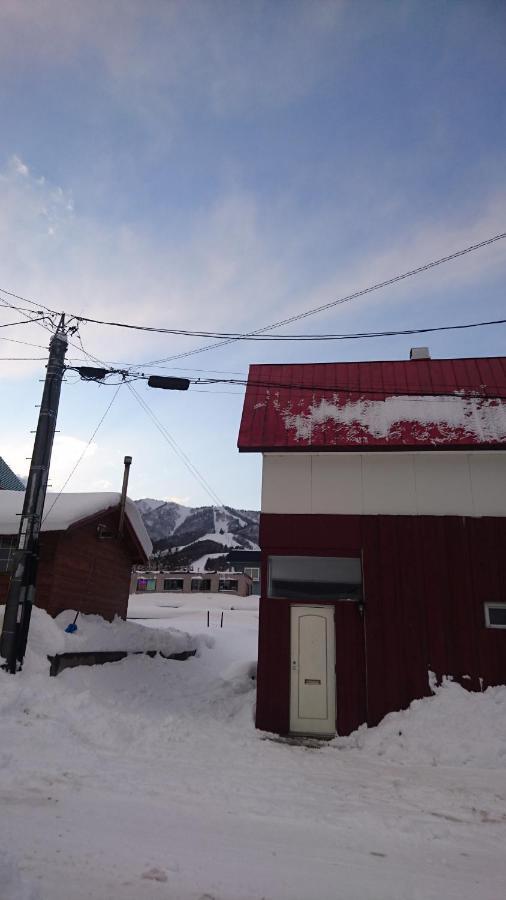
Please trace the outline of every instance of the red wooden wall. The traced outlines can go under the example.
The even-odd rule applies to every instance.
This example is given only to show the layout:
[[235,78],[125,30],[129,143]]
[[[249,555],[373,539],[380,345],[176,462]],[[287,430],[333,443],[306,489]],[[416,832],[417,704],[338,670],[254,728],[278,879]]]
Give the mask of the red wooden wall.
[[[97,536],[97,525],[99,521],[115,532],[118,524],[118,514],[117,509],[64,531],[41,533],[37,584],[36,605],[45,609],[54,616],[66,609],[78,610],[82,612],[98,614],[109,620],[116,615],[126,618],[132,566],[135,562],[144,561],[136,550],[128,530],[123,539],[112,538],[99,540]],[[0,602],[5,602],[8,588],[9,576],[0,574]]]
[[506,682],[506,630],[485,629],[484,601],[506,601],[506,518],[289,515],[261,514],[260,525],[263,582],[260,609],[257,728],[282,733],[289,731],[290,601],[267,598],[268,556],[283,553],[362,556],[363,566],[365,612],[362,620],[357,604],[343,601],[335,603],[338,733],[347,734],[364,721],[374,726],[389,712],[406,707],[414,699],[429,694],[427,673],[430,668],[440,677],[449,674],[471,689],[480,690],[480,678],[484,686]]

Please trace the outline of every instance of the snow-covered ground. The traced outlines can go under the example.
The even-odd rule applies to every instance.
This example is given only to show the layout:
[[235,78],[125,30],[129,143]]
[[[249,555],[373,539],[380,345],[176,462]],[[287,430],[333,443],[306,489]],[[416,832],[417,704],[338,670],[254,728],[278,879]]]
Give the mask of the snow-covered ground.
[[14,677],[0,672],[0,900],[296,900],[499,900],[506,895],[506,688],[489,689],[484,695],[471,695],[452,683],[441,687],[434,698],[416,702],[409,711],[391,715],[379,726],[316,748],[288,745],[255,731],[253,721],[257,615],[255,599],[216,595],[178,595],[170,609],[165,596],[132,599],[130,614],[158,629],[177,628],[198,637],[199,655],[184,662],[137,656],[100,667],[67,670],[52,680],[46,676],[43,636],[56,627],[35,610],[34,636],[23,673]]

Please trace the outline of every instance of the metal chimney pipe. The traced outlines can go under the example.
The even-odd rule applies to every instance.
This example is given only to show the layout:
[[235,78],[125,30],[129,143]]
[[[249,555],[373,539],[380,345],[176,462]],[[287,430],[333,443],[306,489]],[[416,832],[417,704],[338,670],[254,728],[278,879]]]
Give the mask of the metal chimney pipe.
[[130,466],[132,462],[132,456],[124,456],[124,471],[123,480],[120,503],[120,510],[118,530],[118,538],[123,535],[125,515],[126,500]]

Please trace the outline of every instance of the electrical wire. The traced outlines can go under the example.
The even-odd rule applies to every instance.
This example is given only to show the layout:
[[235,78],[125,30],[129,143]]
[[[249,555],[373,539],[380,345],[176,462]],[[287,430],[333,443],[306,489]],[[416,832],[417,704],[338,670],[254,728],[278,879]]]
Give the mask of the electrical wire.
[[[447,262],[506,238],[506,232],[503,232],[472,245],[403,273],[394,276],[390,278],[327,303],[255,330],[250,334],[258,334],[284,326],[348,302],[443,264]],[[234,338],[184,352],[162,359],[149,361],[144,365],[150,365],[163,362],[170,362],[233,343]]]
[[[138,393],[130,382],[126,382],[131,393],[174,452],[182,462],[215,504],[224,509],[224,504],[202,474],[192,462],[185,452],[180,448],[175,439],[161,422],[147,403]],[[91,360],[102,365],[106,365],[103,361],[89,353],[85,348],[79,333],[77,331],[77,337],[80,343],[82,351]]]
[[[36,344],[31,342],[23,341],[22,340],[3,337],[0,337],[0,340],[11,342],[37,348],[38,349],[48,350],[48,347],[40,344]],[[232,373],[235,374],[243,374],[241,373]]]
[[145,401],[129,383],[129,389],[137,401],[162,435],[168,444],[212,500],[219,508],[224,508],[224,504],[202,474],[192,462],[184,451],[179,446],[176,441],[156,415]]
[[[48,317],[44,316],[43,317],[33,318],[33,312],[32,310],[25,310],[21,307],[13,305],[0,296],[0,302],[6,307],[25,314],[26,318],[24,321],[29,322],[33,322],[52,334],[54,331],[54,322],[51,322],[51,326],[47,325],[46,321]],[[29,315],[30,312],[32,315]]]
[[363,397],[367,395],[394,396],[400,400],[419,401],[430,397],[436,399],[453,399],[457,400],[468,399],[506,400],[506,389],[494,385],[490,386],[490,391],[503,391],[503,393],[490,393],[487,387],[487,393],[478,393],[475,387],[464,388],[451,392],[443,389],[420,392],[420,389],[413,391],[402,389],[397,386],[391,388],[387,386],[382,389],[375,389],[367,387],[355,388],[345,385],[327,385],[303,384],[292,382],[264,381],[250,379],[246,380],[222,379],[207,379],[195,382],[195,384],[202,385],[224,384],[238,386],[262,388],[266,390],[291,390],[330,393],[353,394]]
[[116,399],[123,384],[121,382],[105,410],[81,454],[53,501],[49,509],[42,519],[42,524],[45,522],[51,513],[66,487],[75,473],[78,467],[82,461],[95,437],[109,412]]
[[0,324],[0,328],[5,328],[19,325],[23,324],[27,324],[31,322],[37,322],[41,321],[46,317],[40,317],[36,319],[25,319],[20,321],[14,322],[4,323]]
[[60,315],[62,314],[46,306],[38,301],[33,301],[25,297],[9,291],[3,288],[0,288],[0,292],[15,299],[19,300],[30,305],[39,309],[41,308],[52,314],[56,315]]
[[[212,332],[171,329],[160,327],[139,325],[115,321],[109,321],[80,317],[80,321],[88,323],[153,333],[165,334],[173,336],[208,337],[230,339],[230,342],[241,341],[288,342],[306,342],[351,340],[389,336],[422,334],[435,332],[460,330],[502,324],[506,324],[506,319],[499,319],[460,324],[396,330],[349,333],[298,334],[290,335],[275,335],[251,333]],[[143,365],[155,365],[154,361]]]
[[[152,326],[144,326],[121,322],[102,320],[78,315],[71,313],[71,318],[79,322],[127,328],[142,331],[183,336],[216,338],[218,342],[161,359],[150,361],[139,365],[154,365],[172,361],[242,340],[339,340],[421,333],[450,330],[496,324],[503,324],[505,320],[500,320],[462,325],[400,331],[368,333],[353,335],[318,335],[272,336],[265,333],[301,320],[363,296],[456,259],[506,238],[506,232],[503,232],[402,273],[316,307],[247,333],[232,333],[199,331],[187,329],[170,329]],[[0,288],[0,292],[35,307],[41,307],[52,315],[59,315],[55,310],[13,292]],[[22,307],[16,307],[1,298],[4,305],[23,311]]]

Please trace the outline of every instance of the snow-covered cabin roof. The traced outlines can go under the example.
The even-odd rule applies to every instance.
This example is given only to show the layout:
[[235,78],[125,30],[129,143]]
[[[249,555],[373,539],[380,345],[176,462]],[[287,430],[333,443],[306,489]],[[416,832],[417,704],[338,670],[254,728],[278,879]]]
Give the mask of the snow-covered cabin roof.
[[[58,531],[65,530],[83,520],[119,506],[121,495],[116,492],[99,492],[95,493],[64,493],[60,495],[48,493],[46,497],[44,519],[41,531]],[[0,534],[5,535],[17,534],[19,527],[19,516],[22,510],[24,493],[17,491],[0,491]],[[152,545],[141,516],[133,501],[127,498],[125,511],[127,519],[147,558],[152,554]]]
[[402,361],[278,365],[254,365],[250,367],[238,444],[240,451],[294,450],[332,451],[379,449],[506,448],[506,357],[463,359],[417,359]]

